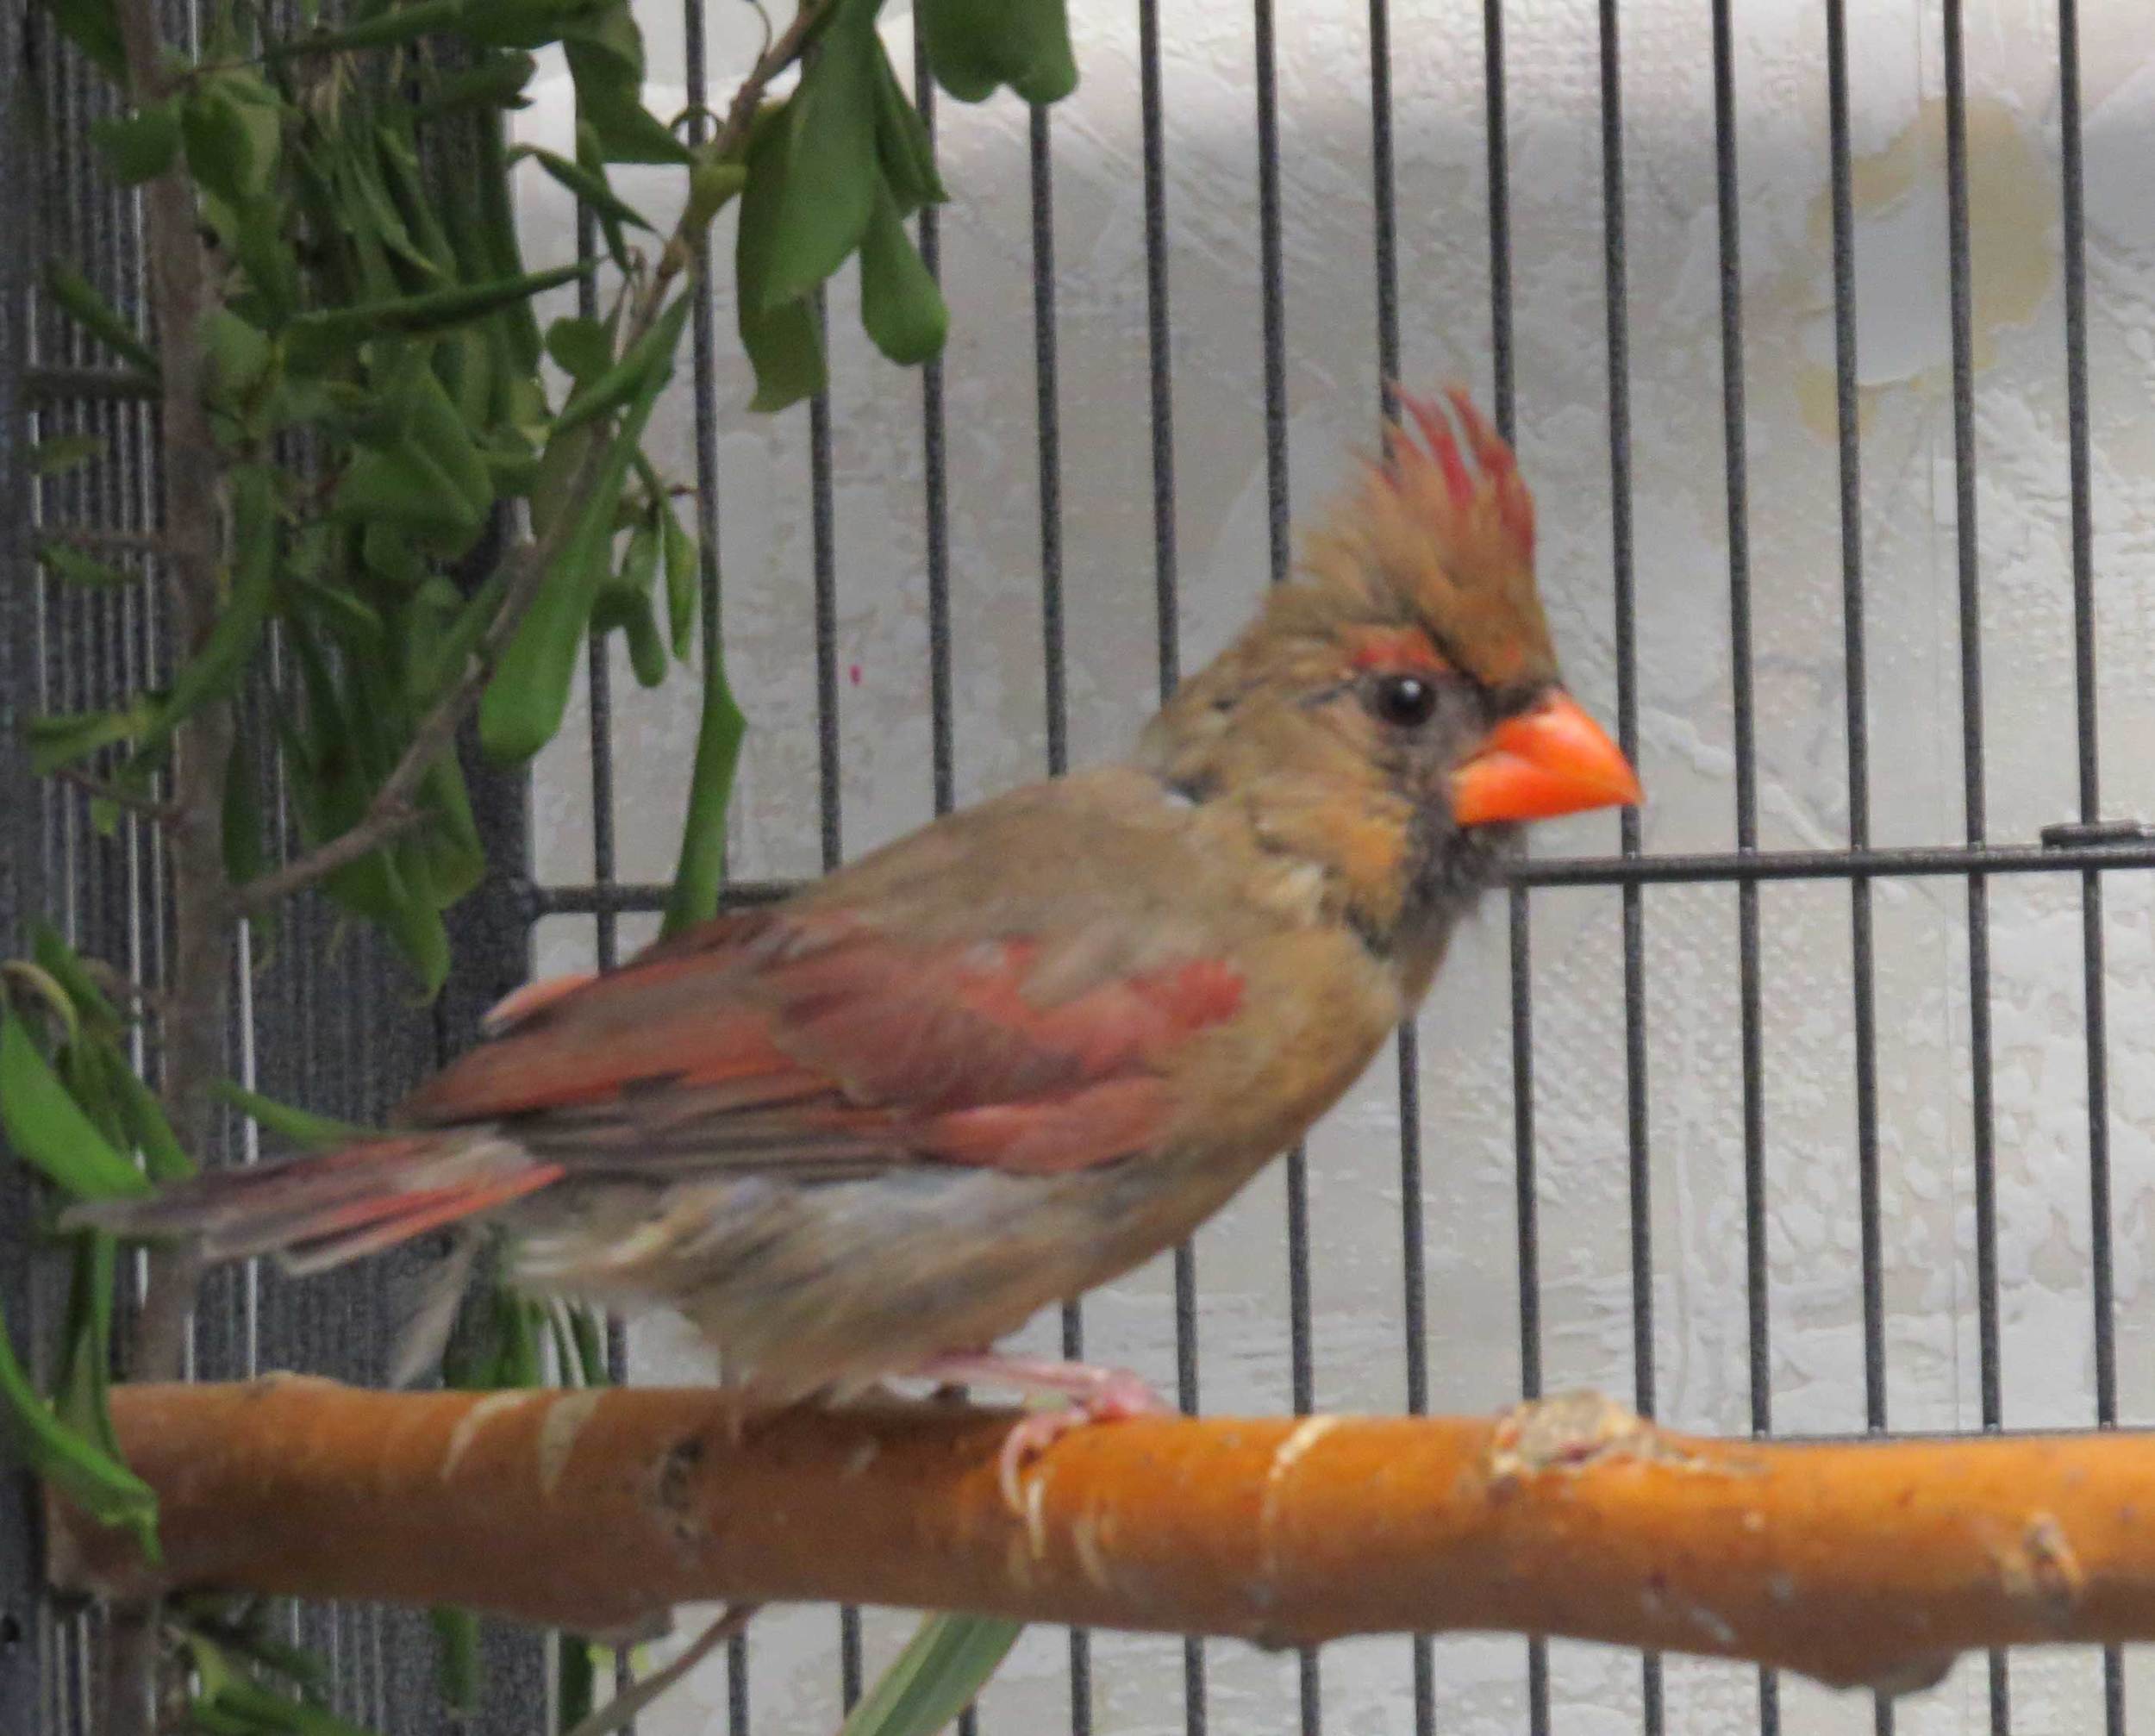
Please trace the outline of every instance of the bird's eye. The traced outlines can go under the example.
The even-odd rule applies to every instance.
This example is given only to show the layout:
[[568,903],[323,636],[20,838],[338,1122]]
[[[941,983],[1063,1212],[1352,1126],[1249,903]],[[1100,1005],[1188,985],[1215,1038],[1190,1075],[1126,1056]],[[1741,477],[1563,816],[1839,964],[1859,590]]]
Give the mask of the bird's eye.
[[1434,684],[1422,677],[1408,674],[1391,674],[1380,677],[1374,686],[1371,703],[1375,714],[1385,723],[1402,728],[1416,727],[1428,721],[1436,707],[1438,696]]

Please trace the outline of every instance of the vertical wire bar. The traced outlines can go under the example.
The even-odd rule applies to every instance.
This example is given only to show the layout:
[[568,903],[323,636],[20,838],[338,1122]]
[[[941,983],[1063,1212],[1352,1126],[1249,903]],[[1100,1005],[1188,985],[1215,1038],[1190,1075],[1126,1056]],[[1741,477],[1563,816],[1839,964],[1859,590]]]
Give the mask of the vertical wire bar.
[[[710,247],[708,234],[700,244],[697,272],[689,291],[696,297],[691,311],[692,387],[696,490],[696,514],[701,611],[700,636],[705,679],[715,678],[722,664],[722,590],[719,553],[718,441],[715,362],[716,352],[715,317],[710,287]],[[684,51],[688,140],[691,146],[704,143],[709,134],[707,28],[704,0],[683,0]],[[747,1639],[745,1633],[734,1636],[727,1644],[727,1729],[729,1736],[746,1736],[749,1722]]]
[[[1508,894],[1521,1384],[1521,1399],[1539,1399],[1543,1387],[1531,977],[1530,896],[1527,888],[1515,885]],[[1508,443],[1516,441],[1514,360],[1508,133],[1502,0],[1484,0],[1484,103],[1493,411],[1498,432]],[[1550,1720],[1547,1642],[1536,1636],[1527,1640],[1528,1736],[1548,1736]]]
[[[1839,509],[1844,621],[1844,667],[1850,849],[1870,848],[1869,757],[1859,428],[1857,376],[1852,153],[1849,115],[1846,0],[1826,0]],[[1877,1091],[1876,973],[1871,881],[1857,874],[1850,880],[1852,1000],[1866,1429],[1876,1434],[1887,1429],[1883,1310],[1882,1210]],[[1892,1700],[1879,1694],[1873,1700],[1874,1736],[1894,1736],[1895,1715]]]
[[[1041,577],[1041,621],[1046,762],[1050,777],[1059,777],[1068,770],[1068,715],[1061,509],[1061,476],[1052,149],[1049,110],[1036,104],[1030,109],[1028,146],[1032,225],[1035,395]],[[1074,1330],[1074,1321],[1065,1310],[1065,1338]]]
[[[1857,373],[1852,159],[1848,103],[1846,0],[1827,0],[1835,370],[1843,603],[1849,847],[1866,851],[1871,844],[1866,660],[1859,434]],[[1877,1108],[1875,977],[1870,880],[1860,875],[1851,877],[1854,1060],[1858,1130],[1866,1427],[1880,1433],[1887,1427],[1883,1308],[1882,1242]]]
[[[36,686],[41,640],[37,626],[39,580],[29,559],[29,467],[26,454],[31,424],[22,391],[28,355],[27,261],[36,247],[16,245],[0,261],[0,569],[9,576],[0,593],[0,809],[16,816],[7,842],[6,871],[0,874],[0,945],[15,947],[43,910],[43,810],[18,722]],[[47,1726],[40,1716],[47,1650],[53,1635],[42,1602],[35,1483],[26,1464],[15,1458],[0,1474],[0,1727],[59,1734],[58,1720]],[[28,1177],[12,1164],[0,1176],[0,1314],[23,1337],[22,1359],[29,1367],[41,1314],[34,1310],[30,1238],[37,1215]],[[34,237],[30,179],[18,172],[0,184],[0,219],[17,238]],[[21,114],[32,77],[20,53],[0,57],[0,112]]]
[[[810,397],[810,465],[815,682],[818,737],[818,796],[821,867],[828,874],[842,860],[834,516],[830,404],[828,388]],[[864,1690],[860,1615],[858,1608],[847,1604],[840,1612],[841,1700],[849,1711]],[[815,297],[815,316],[821,336],[827,328],[824,291],[819,287]]]
[[[1068,771],[1068,708],[1061,480],[1060,428],[1052,134],[1049,109],[1034,104],[1028,119],[1033,262],[1035,405],[1046,755],[1049,776],[1059,777]],[[1083,1736],[1091,1724],[1090,1643],[1084,1631],[1069,1631],[1071,1736]],[[1063,1302],[1060,1317],[1061,1350],[1065,1361],[1081,1361],[1085,1352],[1082,1304],[1075,1299]]]
[[[589,742],[594,884],[603,888],[613,884],[616,874],[615,788],[613,758],[609,643],[607,633],[594,630],[588,637],[586,649]],[[618,916],[612,909],[602,907],[594,916],[595,964],[602,972],[612,971],[618,963]],[[605,1321],[605,1356],[608,1377],[614,1384],[624,1383],[628,1376],[626,1329],[619,1316],[609,1314]],[[588,266],[597,253],[596,222],[590,207],[578,202],[576,237],[578,260]],[[588,269],[578,280],[578,314],[587,320],[597,316],[597,292],[594,275]],[[615,1654],[615,1691],[625,1691],[633,1683],[633,1668],[626,1648]],[[565,1635],[560,1644],[577,1643]],[[634,1736],[634,1720],[625,1728]]]
[[[937,815],[951,812],[955,804],[953,651],[949,589],[949,539],[943,359],[939,354],[927,359],[921,369],[925,543],[929,647],[929,686],[933,804]],[[923,34],[915,31],[914,83],[915,100],[932,153],[937,141],[934,85]],[[918,248],[929,278],[940,285],[940,211],[930,203],[918,213]]]
[[[1176,526],[1171,345],[1165,192],[1165,158],[1158,0],[1138,0],[1144,198],[1158,684],[1164,703],[1179,681],[1179,584]],[[1186,1240],[1172,1252],[1172,1271],[1177,1408],[1194,1415],[1200,1402],[1195,1244]],[[1202,1736],[1208,1720],[1204,1641],[1186,1636],[1184,1640],[1184,1726],[1189,1736]]]
[[[2077,0],[2058,0],[2064,280],[2064,332],[2067,393],[2078,806],[2083,822],[2100,819],[2097,667],[2096,648],[2086,317],[2084,188]],[[2101,876],[2092,870],[2083,872],[2081,887],[2091,1250],[2091,1297],[2097,1426],[2114,1428],[2117,1422],[2114,1290],[2108,1114],[2104,917]],[[2126,1712],[2121,1652],[2111,1645],[2102,1652],[2106,1736],[2123,1736]]]
[[[936,815],[949,814],[955,805],[955,777],[953,656],[949,590],[946,435],[942,357],[938,355],[925,359],[921,368],[924,521],[929,656],[932,799]],[[934,84],[924,35],[915,33],[913,72],[915,102],[933,155],[936,143]],[[939,212],[931,203],[918,213],[916,245],[931,280],[941,284]],[[1084,1736],[1077,1708],[1089,1705],[1089,1648],[1082,1633],[1071,1633],[1072,1736]],[[978,1706],[967,1704],[956,1723],[959,1736],[978,1736]]]
[[[1712,12],[1716,181],[1733,715],[1735,760],[1735,822],[1737,849],[1746,854],[1757,850],[1757,759],[1750,563],[1738,153],[1730,0],[1714,0]],[[1766,1239],[1766,1190],[1758,887],[1748,878],[1737,886],[1739,971],[1750,1417],[1753,1434],[1765,1437],[1771,1429],[1771,1313]],[[1777,1676],[1763,1667],[1758,1676],[1759,1736],[1777,1736],[1780,1726]]]
[[[1396,411],[1395,388],[1401,368],[1397,282],[1396,190],[1391,78],[1389,0],[1370,0],[1371,160],[1380,419],[1388,423]],[[1402,1023],[1397,1038],[1397,1091],[1399,1106],[1402,1277],[1402,1326],[1406,1403],[1409,1414],[1425,1414],[1428,1402],[1425,1230],[1417,1027],[1411,1019]],[[1434,1668],[1433,1639],[1424,1633],[1410,1638],[1415,1736],[1433,1736],[1434,1726]]]
[[[612,760],[610,666],[607,634],[594,631],[587,641],[588,721],[594,883],[603,888],[615,878],[614,778]],[[600,971],[611,970],[618,961],[617,913],[603,905],[594,916],[596,961]],[[587,268],[597,255],[595,219],[590,207],[578,203],[576,229],[577,258]],[[577,283],[578,315],[595,320],[598,312],[597,285],[588,268]],[[613,1366],[615,1325],[609,1321],[609,1375],[618,1381],[625,1371]]]
[[[1601,0],[1599,32],[1609,438],[1612,485],[1612,543],[1619,741],[1627,759],[1638,763],[1637,671],[1633,551],[1626,234],[1618,0]],[[1652,1261],[1647,1105],[1642,889],[1629,883],[1621,890],[1635,1404],[1643,1417],[1654,1414]],[[1659,1736],[1664,1722],[1661,1659],[1652,1652],[1642,1654],[1642,1728],[1648,1736]],[[1635,856],[1640,848],[1638,810],[1627,808],[1620,820],[1622,853]]]
[[[1276,37],[1272,0],[1254,0],[1253,9],[1267,500],[1270,577],[1275,584],[1287,578],[1291,559],[1288,487],[1284,291]],[[1307,1414],[1314,1404],[1314,1378],[1310,1323],[1309,1189],[1306,1146],[1297,1142],[1286,1157],[1286,1204],[1291,1398],[1296,1414]],[[1321,1684],[1316,1650],[1302,1647],[1298,1655],[1300,1727],[1304,1736],[1316,1736],[1321,1727]]]
[[[1945,64],[1949,285],[1965,836],[1971,847],[1984,842],[1986,822],[1973,383],[1971,274],[1962,0],[1944,0],[1943,22]],[[1967,887],[1971,1095],[1982,1424],[1986,1432],[2002,1427],[2002,1411],[1987,881],[1980,872],[1971,872]],[[1989,1656],[1989,1713],[1993,1736],[2004,1736],[2010,1726],[2009,1679],[2006,1653],[1993,1650]]]

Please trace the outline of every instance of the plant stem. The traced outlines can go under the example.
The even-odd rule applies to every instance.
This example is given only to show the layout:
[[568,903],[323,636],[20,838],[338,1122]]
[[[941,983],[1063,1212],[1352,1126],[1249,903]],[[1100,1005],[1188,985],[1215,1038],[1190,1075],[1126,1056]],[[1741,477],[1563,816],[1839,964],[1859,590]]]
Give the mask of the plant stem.
[[[159,460],[169,644],[175,661],[191,654],[209,639],[219,609],[221,465],[204,398],[208,365],[201,333],[215,298],[190,181],[176,164],[142,189],[153,340],[159,350],[161,378]],[[161,1020],[161,1082],[166,1114],[184,1148],[205,1152],[215,1122],[211,1084],[222,1071],[232,948],[220,819],[234,725],[230,702],[215,698],[198,707],[174,734],[171,810],[166,817],[173,903],[172,952]],[[111,1609],[103,1662],[103,1736],[146,1736],[156,1727],[160,1643],[159,1607],[153,1598]],[[194,1261],[185,1255],[153,1253],[146,1296],[135,1321],[128,1370],[137,1379],[171,1378],[179,1371],[195,1289]],[[169,88],[155,0],[116,0],[132,97],[139,104],[158,100]]]
[[60,766],[52,773],[55,779],[80,790],[97,799],[109,801],[122,809],[156,822],[169,824],[176,820],[178,811],[177,804],[123,789],[78,765]]
[[[558,514],[540,536],[522,543],[507,557],[508,580],[500,606],[465,671],[421,723],[399,761],[375,794],[365,815],[349,829],[271,872],[232,890],[229,909],[235,915],[251,915],[311,885],[378,848],[423,818],[413,803],[430,766],[453,745],[463,723],[478,705],[496,664],[540,592],[545,576],[574,529],[574,514]],[[799,58],[833,0],[808,0],[743,80],[709,150],[717,158],[730,155],[741,147],[768,84]],[[654,326],[677,280],[687,276],[692,287],[702,249],[685,216],[666,242],[656,267],[632,298],[616,352],[626,355]],[[594,440],[561,495],[574,502],[589,496],[605,461],[605,441]]]

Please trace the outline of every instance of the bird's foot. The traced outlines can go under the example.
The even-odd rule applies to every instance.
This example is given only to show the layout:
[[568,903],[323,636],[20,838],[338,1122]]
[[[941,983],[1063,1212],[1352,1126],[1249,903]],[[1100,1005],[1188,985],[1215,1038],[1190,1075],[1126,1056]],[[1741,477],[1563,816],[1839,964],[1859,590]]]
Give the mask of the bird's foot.
[[1057,1396],[1070,1401],[1063,1408],[1031,1414],[1012,1426],[997,1458],[1001,1490],[1015,1510],[1022,1508],[1021,1474],[1025,1465],[1070,1431],[1092,1423],[1167,1413],[1171,1408],[1139,1377],[1129,1371],[1046,1359],[978,1352],[940,1356],[914,1372],[946,1386],[984,1384],[1010,1388],[1030,1394]]

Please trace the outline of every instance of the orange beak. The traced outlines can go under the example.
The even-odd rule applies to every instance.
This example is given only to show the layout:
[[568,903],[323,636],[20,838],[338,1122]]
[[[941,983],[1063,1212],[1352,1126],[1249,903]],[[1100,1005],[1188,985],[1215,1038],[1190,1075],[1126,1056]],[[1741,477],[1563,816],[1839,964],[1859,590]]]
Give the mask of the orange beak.
[[1495,727],[1477,752],[1454,771],[1452,784],[1454,820],[1460,825],[1534,821],[1596,808],[1636,804],[1643,796],[1635,771],[1615,742],[1568,694],[1558,690],[1533,709]]

